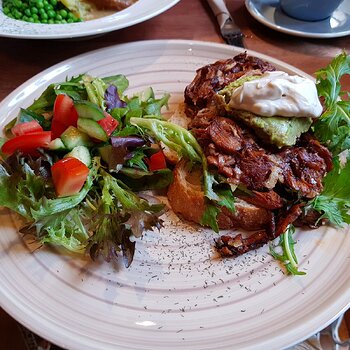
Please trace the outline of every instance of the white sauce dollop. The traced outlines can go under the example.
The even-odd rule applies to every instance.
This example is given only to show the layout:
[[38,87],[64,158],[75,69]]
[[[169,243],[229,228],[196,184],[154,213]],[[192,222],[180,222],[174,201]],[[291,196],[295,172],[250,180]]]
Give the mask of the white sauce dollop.
[[285,72],[277,71],[263,73],[261,78],[245,82],[244,84],[233,91],[229,104],[230,108],[246,110],[261,116],[303,117],[319,117],[322,112],[322,107],[317,94],[316,86],[312,80],[298,76],[291,76]]

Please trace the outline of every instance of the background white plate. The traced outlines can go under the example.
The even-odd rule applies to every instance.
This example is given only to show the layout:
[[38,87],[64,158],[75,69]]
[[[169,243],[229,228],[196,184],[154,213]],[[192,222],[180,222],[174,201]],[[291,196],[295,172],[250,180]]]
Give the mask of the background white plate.
[[[350,35],[350,0],[344,0],[329,18],[319,21],[304,21],[296,19],[285,14],[280,7],[279,0],[245,0],[246,7],[249,12],[256,20],[270,28],[283,33],[301,37],[316,38],[332,38]],[[333,1],[331,0],[322,0],[325,1]]]
[[[59,345],[73,350],[108,349],[158,350],[171,349],[281,349],[302,340],[330,323],[350,305],[350,236],[348,230],[336,230],[326,227],[311,231],[298,231],[295,236],[299,242],[296,249],[300,260],[300,268],[308,274],[302,277],[285,276],[278,264],[271,259],[266,246],[236,259],[222,260],[216,259],[212,247],[215,234],[209,230],[183,224],[169,212],[166,227],[159,232],[149,233],[138,243],[134,262],[129,269],[58,254],[55,250],[43,249],[31,253],[18,232],[18,219],[4,209],[1,214],[0,255],[0,305],[15,318],[33,331]],[[35,76],[9,95],[0,105],[1,125],[15,116],[20,106],[28,106],[45,88],[49,83],[61,81],[70,76],[85,72],[100,76],[123,73],[130,79],[130,94],[152,85],[158,95],[168,90],[171,94],[170,110],[183,100],[183,89],[194,77],[195,69],[205,64],[237,54],[241,49],[219,44],[184,41],[146,41],[115,46],[85,54],[65,61]],[[248,53],[270,60],[279,69],[300,74],[299,70],[272,58],[253,52]]]
[[17,38],[36,39],[61,39],[78,37],[93,36],[128,27],[147,20],[160,14],[173,6],[181,0],[139,0],[133,5],[112,15],[85,22],[69,24],[38,24],[15,20],[10,18],[3,14],[2,9],[2,0],[0,0],[0,36]]

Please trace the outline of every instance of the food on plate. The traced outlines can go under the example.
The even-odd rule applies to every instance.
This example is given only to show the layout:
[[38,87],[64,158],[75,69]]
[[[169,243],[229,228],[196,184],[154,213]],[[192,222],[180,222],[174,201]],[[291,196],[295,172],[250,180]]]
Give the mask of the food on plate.
[[123,75],[101,78],[95,78],[84,74],[61,83],[51,84],[33,104],[20,110],[17,116],[5,128],[6,138],[2,139],[1,153],[3,158],[0,165],[0,204],[20,214],[25,222],[20,232],[33,235],[37,241],[63,247],[75,253],[88,253],[93,260],[101,257],[108,261],[116,260],[121,253],[128,267],[132,261],[135,247],[135,238],[140,237],[145,230],[161,228],[164,205],[152,196],[142,196],[138,191],[165,189],[172,180],[172,172],[168,167],[159,143],[128,122],[134,116],[143,118],[149,114],[160,117],[162,107],[166,105],[169,97],[167,93],[157,100],[151,88],[137,95],[129,97],[122,94],[129,84]]
[[4,0],[2,6],[4,14],[12,18],[29,22],[36,23],[61,24],[79,22],[93,19],[113,14],[117,11],[120,11],[134,4],[138,0]]
[[[177,164],[174,171],[174,180],[169,189],[169,201],[174,211],[186,219],[209,226],[215,229],[240,228],[259,231],[246,237],[241,234],[221,236],[215,243],[221,256],[236,256],[263,245],[287,232],[291,235],[294,225],[316,227],[327,221],[335,224],[348,223],[349,194],[339,176],[340,169],[343,174],[349,171],[348,163],[343,167],[339,166],[339,154],[347,152],[350,124],[342,112],[349,116],[348,101],[337,100],[338,95],[329,95],[332,87],[339,91],[339,86],[332,75],[338,76],[339,72],[332,73],[334,69],[348,73],[350,58],[344,54],[335,59],[328,68],[317,73],[319,97],[324,99],[321,105],[314,82],[309,79],[297,76],[291,76],[284,72],[279,72],[269,63],[243,53],[231,59],[222,60],[198,69],[192,82],[186,87],[185,96],[187,115],[191,120],[188,127],[202,148],[208,169],[212,177],[211,185],[214,191],[227,191],[234,197],[233,204],[226,205],[226,195],[213,196],[201,183],[197,168],[183,161]],[[294,266],[287,264],[290,272],[297,273],[295,259],[284,259],[294,261]],[[271,250],[276,257],[281,256]],[[336,128],[338,124],[342,131]],[[325,203],[327,195],[329,202]],[[289,235],[289,241],[294,244]]]
[[[166,190],[172,210],[184,219],[210,227],[218,233],[222,229],[245,229],[237,234],[226,233],[215,240],[216,249],[223,256],[238,256],[278,238],[282,253],[277,252],[275,243],[270,245],[271,255],[283,262],[289,273],[300,274],[294,249],[293,234],[296,226],[317,227],[322,224],[341,226],[350,223],[350,187],[346,185],[350,174],[349,150],[350,138],[350,114],[349,101],[341,89],[340,78],[350,72],[350,57],[343,53],[336,57],[327,67],[316,72],[316,85],[312,80],[278,71],[269,63],[243,53],[231,59],[222,60],[198,69],[194,79],[185,90],[185,115],[179,111],[166,121],[160,110],[168,104],[169,94],[156,98],[151,87],[131,96],[124,94],[129,82],[123,75],[98,78],[83,74],[60,83],[51,84],[29,107],[23,108],[4,130],[7,137],[2,140],[0,171],[0,204],[20,214],[25,222],[22,233],[31,234],[41,243],[58,245],[74,252],[87,253],[94,259],[101,257],[108,261],[115,260],[122,254],[127,267],[131,264],[137,240],[146,229],[161,229],[164,206],[154,195],[154,191]],[[153,190],[153,195],[145,194],[145,190]]]

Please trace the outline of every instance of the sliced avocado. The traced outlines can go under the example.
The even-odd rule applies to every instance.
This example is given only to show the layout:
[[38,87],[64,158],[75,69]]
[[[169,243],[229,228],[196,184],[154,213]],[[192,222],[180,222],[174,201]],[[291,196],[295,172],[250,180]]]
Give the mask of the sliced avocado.
[[49,149],[53,151],[66,151],[67,149],[67,148],[63,142],[62,142],[61,138],[56,138],[49,143],[48,148]]
[[84,118],[91,119],[97,121],[102,119],[105,117],[102,109],[100,108],[95,104],[89,101],[79,101],[74,103],[74,106],[77,112],[79,117]]
[[291,146],[295,144],[298,137],[303,133],[308,131],[312,123],[312,119],[308,118],[292,117],[294,118],[284,117],[261,117],[249,112],[240,110],[236,110],[232,113],[234,117],[239,119],[254,130],[257,135],[265,142],[276,145],[279,148],[286,146]]
[[86,118],[78,118],[78,122],[77,123],[78,129],[93,138],[102,141],[107,141],[108,137],[106,133],[100,125],[94,120]]
[[89,136],[87,134],[72,126],[69,126],[61,135],[61,140],[68,150],[72,150],[74,147],[79,146],[84,146],[89,147],[93,145],[93,143]]
[[84,146],[77,146],[73,148],[71,152],[67,153],[64,157],[73,157],[78,159],[82,162],[87,166],[89,167],[91,163],[91,156],[88,148]]

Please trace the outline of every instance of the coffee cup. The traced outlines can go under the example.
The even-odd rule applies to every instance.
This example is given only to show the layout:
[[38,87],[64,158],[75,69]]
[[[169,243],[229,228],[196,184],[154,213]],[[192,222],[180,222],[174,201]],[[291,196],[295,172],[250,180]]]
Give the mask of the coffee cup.
[[316,21],[323,20],[331,16],[331,15],[337,8],[343,0],[280,0],[280,4],[281,8],[287,15],[303,21]]

